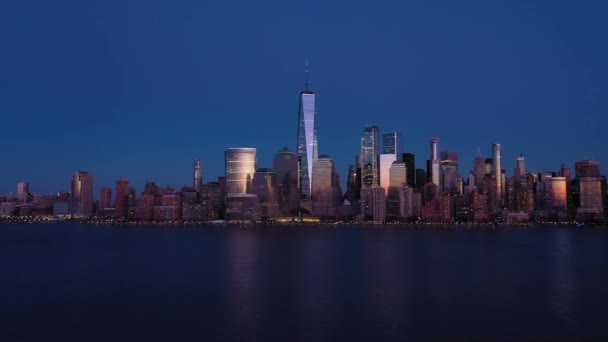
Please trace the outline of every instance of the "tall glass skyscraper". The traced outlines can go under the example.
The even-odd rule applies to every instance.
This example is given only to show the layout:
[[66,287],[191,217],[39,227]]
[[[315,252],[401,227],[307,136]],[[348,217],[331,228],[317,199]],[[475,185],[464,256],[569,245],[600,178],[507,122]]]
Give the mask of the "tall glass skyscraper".
[[317,135],[315,116],[316,116],[315,103],[315,95],[312,91],[308,90],[308,68],[306,68],[306,75],[305,90],[300,93],[299,102],[298,132],[297,151],[297,155],[301,160],[301,194],[303,198],[310,199],[312,191],[312,169],[314,161],[318,158]]
[[383,149],[382,154],[394,154],[400,157],[402,153],[401,140],[401,133],[397,132],[388,132],[383,134]]
[[225,167],[227,187],[227,195],[246,194],[250,192],[251,188],[251,183],[256,170],[256,148],[228,148],[225,152]]
[[365,126],[363,137],[361,140],[361,149],[360,162],[362,170],[362,189],[378,186],[379,184],[379,170],[378,166],[379,144],[379,130],[377,126]]

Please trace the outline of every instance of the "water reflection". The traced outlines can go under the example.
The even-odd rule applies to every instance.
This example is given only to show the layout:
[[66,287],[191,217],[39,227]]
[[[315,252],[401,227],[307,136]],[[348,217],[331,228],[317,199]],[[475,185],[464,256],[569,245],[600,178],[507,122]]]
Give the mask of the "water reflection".
[[574,237],[569,230],[561,229],[553,234],[552,245],[553,268],[552,273],[553,278],[552,285],[552,310],[563,323],[570,323],[575,314],[574,309],[574,304],[576,301],[576,276],[574,272],[572,249],[572,240]]

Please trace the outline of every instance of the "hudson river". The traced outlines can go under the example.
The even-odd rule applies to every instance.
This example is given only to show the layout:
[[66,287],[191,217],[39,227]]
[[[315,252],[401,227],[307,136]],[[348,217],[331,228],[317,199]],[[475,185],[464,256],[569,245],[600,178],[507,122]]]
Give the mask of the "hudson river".
[[39,341],[157,341],[273,340],[282,341],[392,340],[565,341],[608,340],[608,228],[550,227],[486,229],[433,229],[418,227],[312,227],[197,228],[193,227],[125,227],[57,223],[53,224],[0,225],[0,341],[34,340]]

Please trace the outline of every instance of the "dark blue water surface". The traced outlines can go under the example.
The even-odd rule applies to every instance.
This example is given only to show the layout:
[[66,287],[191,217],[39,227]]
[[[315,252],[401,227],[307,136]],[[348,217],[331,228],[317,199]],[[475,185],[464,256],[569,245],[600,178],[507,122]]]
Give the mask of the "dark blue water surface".
[[417,227],[265,227],[231,228],[117,227],[60,223],[62,224],[0,225],[0,341],[37,340],[109,341],[114,340],[285,340],[289,341],[348,340],[426,340],[435,339],[504,340],[606,340],[608,332],[608,229],[559,227],[474,230],[470,229],[432,229]]

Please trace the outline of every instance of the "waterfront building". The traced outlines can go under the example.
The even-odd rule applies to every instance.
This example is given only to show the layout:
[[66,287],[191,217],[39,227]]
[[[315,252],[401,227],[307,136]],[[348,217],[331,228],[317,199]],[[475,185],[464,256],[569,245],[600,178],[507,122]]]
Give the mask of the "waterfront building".
[[129,186],[128,179],[122,178],[116,181],[116,196],[115,200],[116,214],[117,217],[122,218],[126,217],[127,211],[127,190]]
[[340,205],[341,193],[338,176],[335,169],[335,166],[331,158],[327,155],[321,155],[315,162],[313,169],[313,173],[312,214],[319,217],[326,216],[336,216],[336,208]]
[[290,216],[293,214],[294,210],[298,208],[300,203],[300,187],[299,183],[300,177],[300,173],[298,159],[297,155],[286,147],[276,152],[273,162],[273,169],[276,175],[276,179],[278,191],[278,202],[281,215],[286,216]]
[[300,182],[301,190],[301,195],[303,199],[310,199],[312,190],[313,164],[318,157],[317,134],[316,120],[315,93],[308,89],[309,82],[308,79],[308,64],[306,70],[305,88],[300,94],[299,99],[298,132],[297,147],[296,152],[301,164],[301,178]]
[[503,182],[501,164],[501,146],[497,143],[492,143],[492,152],[493,156],[492,160],[493,164],[492,166],[493,174],[496,184],[495,186],[496,190],[496,204],[499,209],[504,202],[503,197]]
[[364,221],[372,221],[375,223],[384,223],[386,219],[386,198],[384,190],[380,187],[371,187],[369,188],[365,188],[361,190],[360,209],[362,217]]
[[256,148],[228,148],[225,152],[225,167],[227,191],[228,196],[235,194],[245,194],[249,192],[251,188],[251,181],[256,169]]
[[279,190],[277,184],[277,179],[276,174],[273,169],[265,168],[258,168],[255,173],[252,182],[252,189],[251,193],[257,195],[259,199],[260,213],[262,219],[267,219],[279,217],[280,213],[278,198]]
[[371,125],[369,126],[365,126],[363,130],[363,136],[361,140],[361,146],[360,163],[362,171],[362,189],[375,187],[379,185],[379,169],[378,165],[379,145],[379,127]]
[[93,192],[93,182],[92,177],[87,171],[76,171],[72,177],[71,188],[71,214],[82,216],[92,215],[94,211]]
[[27,203],[29,191],[29,183],[25,182],[18,182],[17,185],[17,197],[18,203]]
[[194,189],[198,195],[201,191],[202,181],[202,174],[201,163],[200,159],[198,159],[194,161],[194,178],[193,183]]

